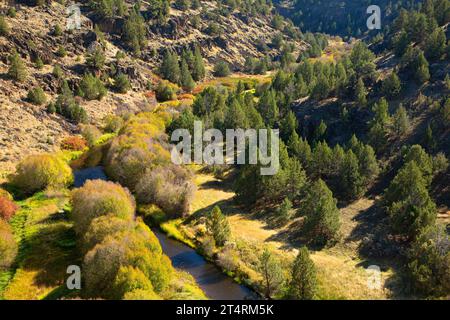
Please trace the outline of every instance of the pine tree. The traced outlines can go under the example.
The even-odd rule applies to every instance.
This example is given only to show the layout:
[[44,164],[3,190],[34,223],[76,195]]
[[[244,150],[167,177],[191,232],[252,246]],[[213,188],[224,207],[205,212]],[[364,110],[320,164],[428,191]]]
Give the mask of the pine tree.
[[258,269],[262,276],[262,279],[260,283],[267,299],[271,298],[279,291],[282,284],[284,280],[282,268],[277,260],[269,250],[266,247],[259,259]]
[[180,76],[181,72],[179,67],[177,55],[169,50],[168,49],[165,53],[160,69],[160,73],[163,77],[163,78],[168,80],[171,82],[176,84],[180,82]]
[[425,44],[425,53],[428,59],[432,61],[437,60],[444,54],[446,47],[446,38],[445,33],[442,28],[437,28],[429,35]]
[[394,130],[397,136],[400,137],[404,135],[407,131],[409,127],[409,119],[406,110],[403,106],[404,105],[400,104],[393,117],[393,124]]
[[189,92],[193,90],[195,86],[195,83],[191,75],[187,64],[184,58],[183,58],[181,62],[181,85],[184,90]]
[[317,293],[317,280],[316,269],[314,263],[310,258],[308,249],[305,247],[301,247],[293,264],[292,268],[292,272],[291,281],[289,285],[288,298],[296,300],[310,300],[314,299]]
[[202,56],[199,47],[195,47],[194,52],[194,60],[191,72],[194,81],[198,81],[202,80],[205,76],[205,68]]
[[371,143],[377,151],[383,148],[387,141],[387,136],[389,132],[389,126],[391,122],[391,118],[389,114],[388,108],[388,104],[386,99],[382,98],[379,102],[374,104],[372,110],[375,114],[371,122],[370,121],[369,138]]
[[258,103],[258,110],[263,117],[265,122],[269,127],[273,127],[276,122],[278,121],[279,111],[275,97],[275,92],[272,90],[266,90],[262,95]]
[[436,206],[428,193],[427,184],[420,169],[417,165],[415,161],[409,161],[401,169],[391,183],[384,196],[384,200],[391,220],[391,226],[394,232],[405,235],[411,238],[415,238],[420,232],[424,228],[433,224],[436,218],[437,212]]
[[10,66],[7,73],[10,78],[16,81],[21,82],[25,81],[27,74],[25,66],[22,60],[17,52],[12,53],[9,57]]
[[214,238],[215,241],[218,246],[223,246],[230,237],[231,232],[230,227],[228,221],[221,211],[220,207],[215,206],[208,216],[207,224],[207,228]]
[[366,89],[363,81],[362,78],[359,78],[357,84],[355,92],[355,96],[359,106],[363,107],[367,105],[367,91]]
[[140,54],[141,50],[146,44],[146,33],[147,33],[144,20],[139,11],[134,8],[130,13],[124,24],[123,31],[122,35],[123,39],[136,55]]
[[351,149],[346,154],[343,162],[342,169],[340,173],[340,182],[342,185],[342,189],[344,192],[347,199],[354,199],[360,197],[364,191],[364,183],[363,178],[360,174],[359,166],[359,162],[356,156]]
[[392,98],[396,97],[400,94],[401,88],[401,83],[399,78],[396,72],[392,72],[384,81],[382,85],[382,91],[385,96]]
[[312,159],[312,153],[311,148],[307,140],[299,137],[297,133],[293,132],[288,142],[288,149],[290,154],[298,158],[304,168],[308,169],[311,163]]
[[420,84],[424,83],[430,79],[429,66],[428,62],[425,57],[422,51],[421,51],[418,56],[416,62],[416,66],[415,77]]
[[287,223],[290,219],[291,217],[292,203],[287,196],[283,201],[281,205],[277,208],[277,215],[282,223]]
[[281,137],[286,143],[288,140],[296,130],[298,126],[297,118],[296,117],[294,113],[295,112],[289,111],[286,117],[282,120],[281,128]]
[[337,239],[340,226],[340,216],[339,211],[336,205],[337,201],[333,197],[331,190],[327,186],[323,180],[319,179],[312,184],[307,192],[307,195],[301,208],[306,217],[304,228],[305,235],[309,236],[311,242],[320,245],[326,245]]

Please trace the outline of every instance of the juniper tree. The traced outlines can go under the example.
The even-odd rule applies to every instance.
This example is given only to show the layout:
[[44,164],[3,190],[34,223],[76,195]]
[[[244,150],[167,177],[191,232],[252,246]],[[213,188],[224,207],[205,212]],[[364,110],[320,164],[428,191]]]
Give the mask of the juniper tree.
[[317,280],[316,269],[314,263],[309,256],[309,250],[305,247],[301,247],[293,264],[292,269],[291,280],[289,285],[288,296],[290,299],[299,300],[310,300],[314,299],[317,293]]
[[21,82],[25,81],[27,74],[26,69],[24,63],[17,52],[13,52],[9,57],[9,60],[10,66],[7,73],[10,78],[16,81]]
[[122,93],[126,93],[131,87],[131,85],[127,75],[122,73],[119,73],[115,76],[114,81],[114,87],[117,92]]
[[229,68],[229,67],[228,63],[222,60],[221,60],[217,62],[214,67],[214,75],[217,77],[224,77],[228,76],[231,72]]

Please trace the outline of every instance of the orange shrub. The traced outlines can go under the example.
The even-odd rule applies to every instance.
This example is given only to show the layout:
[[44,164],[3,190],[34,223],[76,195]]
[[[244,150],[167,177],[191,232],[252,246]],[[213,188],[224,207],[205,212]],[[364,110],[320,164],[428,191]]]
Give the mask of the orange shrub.
[[7,221],[15,214],[18,209],[18,206],[12,201],[6,197],[2,196],[0,196],[0,218],[2,218],[6,220]]
[[77,136],[70,136],[62,140],[61,145],[61,149],[76,151],[80,151],[84,150],[87,146],[86,140],[84,138]]

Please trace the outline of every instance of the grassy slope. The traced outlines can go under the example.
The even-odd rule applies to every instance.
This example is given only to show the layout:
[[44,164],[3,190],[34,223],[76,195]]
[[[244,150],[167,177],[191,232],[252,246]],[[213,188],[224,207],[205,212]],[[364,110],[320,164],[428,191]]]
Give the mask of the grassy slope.
[[[353,219],[357,214],[373,205],[372,201],[364,199],[356,202],[345,208],[341,209],[343,226],[342,231],[342,241],[334,248],[313,252],[311,256],[318,269],[320,288],[320,298],[325,299],[388,299],[390,292],[385,286],[387,282],[391,280],[394,272],[391,268],[382,272],[382,282],[384,286],[381,290],[368,290],[366,270],[367,263],[358,257],[357,250],[358,243],[346,239],[359,224]],[[220,205],[223,212],[227,214],[231,226],[233,238],[238,242],[249,244],[260,249],[265,245],[285,259],[284,264],[288,266],[295,256],[298,248],[284,237],[287,227],[280,228],[272,227],[266,222],[256,218],[255,215],[244,211],[233,203],[234,192],[226,189],[224,184],[216,179],[211,175],[197,172],[195,181],[198,186],[192,207],[192,213],[197,216],[211,209],[216,204]],[[185,238],[194,238],[196,229],[192,224],[181,224],[182,220],[167,222],[173,228],[177,228],[180,235]],[[253,273],[253,281],[257,281],[258,274]]]
[[63,209],[68,204],[68,198],[65,193],[55,194],[50,197],[39,193],[19,203],[21,208],[11,221],[16,238],[19,244],[19,252],[16,263],[16,268],[10,272],[12,276],[8,284],[0,294],[5,299],[20,300],[24,299],[31,300],[50,298],[56,298],[66,293],[63,287],[67,267],[72,264],[79,264],[79,260],[74,249],[75,245],[75,237],[71,223]]

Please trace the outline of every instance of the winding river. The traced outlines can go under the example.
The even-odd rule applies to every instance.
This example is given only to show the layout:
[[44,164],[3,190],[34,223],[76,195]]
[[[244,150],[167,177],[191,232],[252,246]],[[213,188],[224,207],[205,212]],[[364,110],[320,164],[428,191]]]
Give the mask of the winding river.
[[[224,274],[218,267],[207,261],[193,249],[178,241],[171,239],[157,229],[152,229],[159,240],[164,252],[171,260],[174,267],[186,271],[192,275],[200,287],[210,299],[217,300],[236,300],[253,299],[257,298],[256,294],[248,288],[235,282],[229,277]],[[96,179],[107,180],[107,177],[102,167],[93,167],[74,171],[75,178],[74,187],[80,187],[88,180],[92,180]]]

